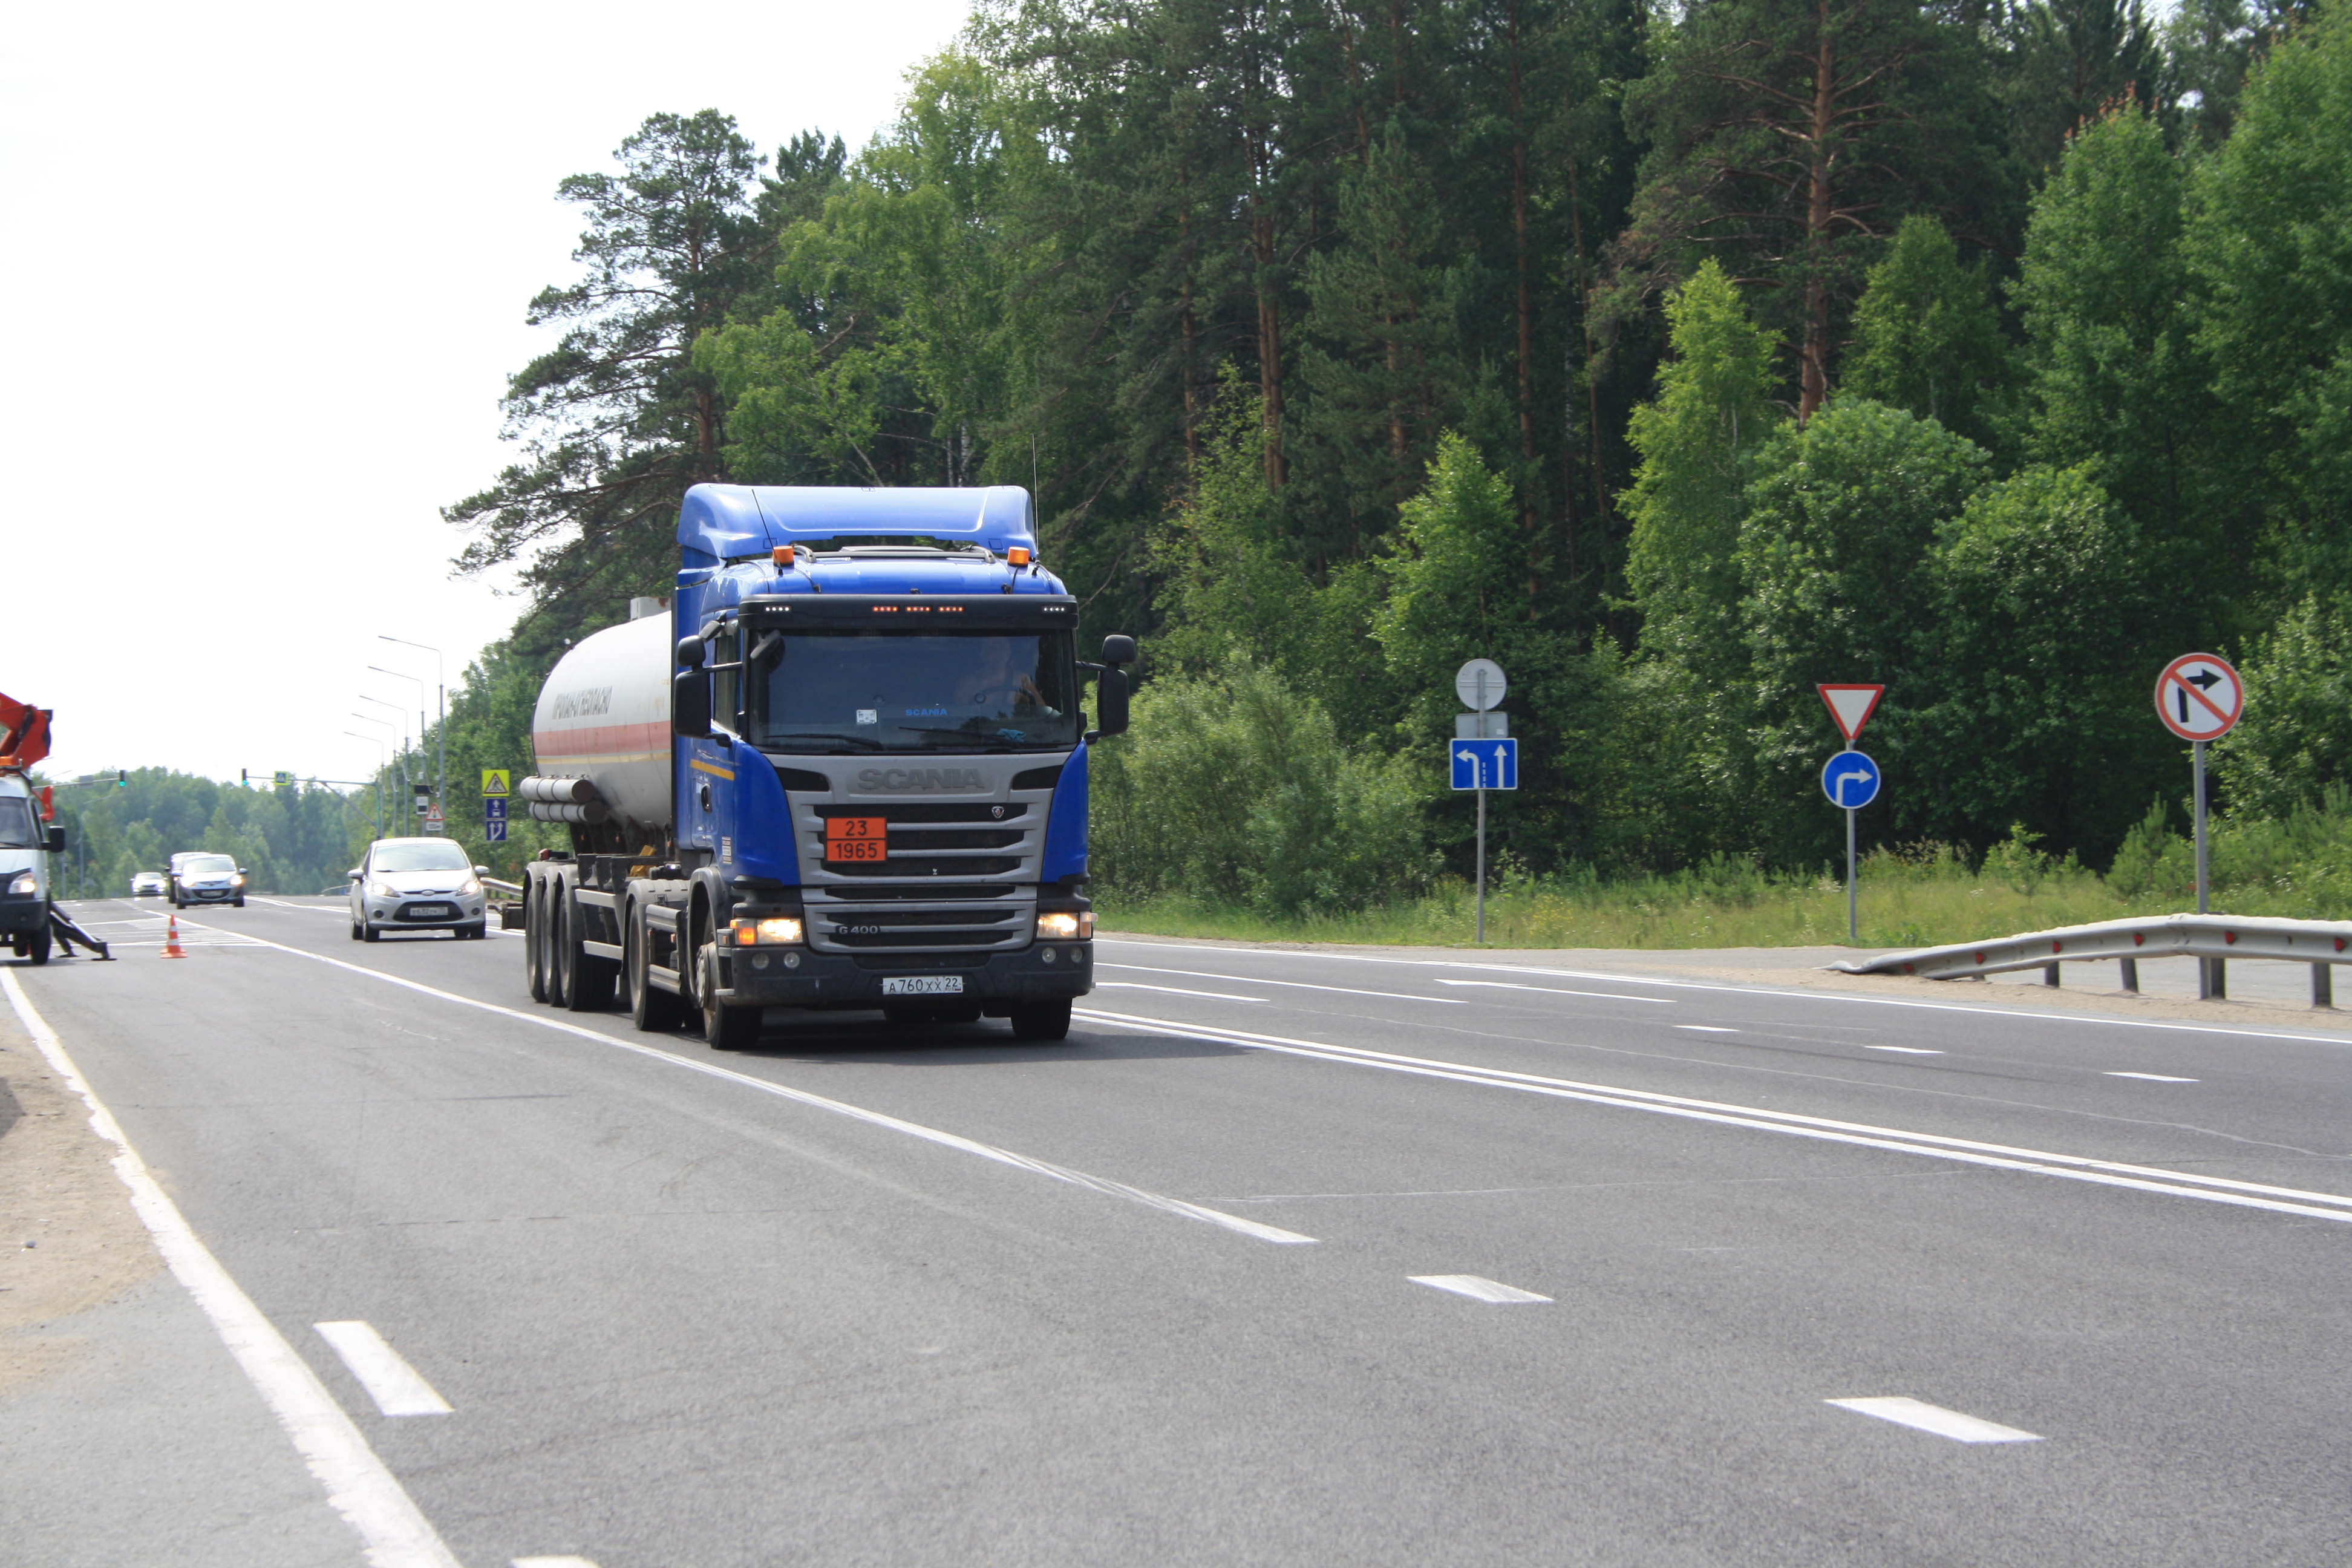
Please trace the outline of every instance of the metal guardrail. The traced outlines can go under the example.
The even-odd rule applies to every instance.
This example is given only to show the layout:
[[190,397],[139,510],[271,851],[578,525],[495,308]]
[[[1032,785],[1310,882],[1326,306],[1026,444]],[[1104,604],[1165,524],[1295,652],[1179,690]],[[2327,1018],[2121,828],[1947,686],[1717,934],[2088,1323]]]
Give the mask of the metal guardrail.
[[478,879],[484,887],[518,897],[521,896],[524,890],[521,885],[491,878],[484,877]]
[[2332,966],[2352,962],[2352,923],[2182,913],[2172,916],[2108,921],[2011,936],[1986,942],[1920,949],[1828,966],[1845,973],[1895,973],[1937,979],[1958,979],[2041,968],[2047,985],[2059,985],[2059,968],[2063,963],[2110,960],[2120,963],[2124,991],[2138,991],[2137,960],[2184,955],[2200,959],[2200,996],[2217,999],[2226,997],[2226,960],[2232,958],[2307,963],[2311,965],[2313,1006],[2333,1007]]

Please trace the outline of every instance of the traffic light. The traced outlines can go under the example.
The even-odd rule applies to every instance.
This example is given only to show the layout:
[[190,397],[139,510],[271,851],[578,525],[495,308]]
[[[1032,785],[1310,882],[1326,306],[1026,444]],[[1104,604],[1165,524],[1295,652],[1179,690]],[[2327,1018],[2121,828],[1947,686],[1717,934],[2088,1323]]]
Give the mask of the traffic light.
[[127,770],[119,770],[116,785],[120,788],[128,786]]

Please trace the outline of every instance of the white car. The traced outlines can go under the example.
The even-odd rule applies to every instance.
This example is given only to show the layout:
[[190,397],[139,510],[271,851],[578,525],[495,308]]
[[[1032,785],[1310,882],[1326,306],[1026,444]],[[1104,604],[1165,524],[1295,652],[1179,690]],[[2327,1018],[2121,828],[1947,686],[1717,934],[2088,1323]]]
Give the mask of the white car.
[[131,880],[131,892],[133,897],[163,896],[166,890],[164,878],[159,873],[149,871],[136,872]]
[[245,874],[230,855],[204,852],[184,852],[172,857],[165,890],[170,902],[177,909],[199,903],[225,903],[244,906]]
[[446,837],[423,837],[382,839],[371,844],[365,862],[350,872],[351,937],[355,941],[378,942],[384,931],[449,930],[459,939],[484,937],[486,900],[480,878],[488,868],[469,864],[462,846]]

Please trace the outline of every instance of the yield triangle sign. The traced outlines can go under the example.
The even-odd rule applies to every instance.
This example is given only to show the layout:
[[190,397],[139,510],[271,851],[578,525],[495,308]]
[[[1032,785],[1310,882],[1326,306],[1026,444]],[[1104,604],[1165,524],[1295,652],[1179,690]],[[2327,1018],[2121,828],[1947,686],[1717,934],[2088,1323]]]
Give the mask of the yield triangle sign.
[[1855,740],[1873,715],[1885,689],[1883,685],[1857,684],[1821,684],[1818,689],[1843,736],[1850,743]]

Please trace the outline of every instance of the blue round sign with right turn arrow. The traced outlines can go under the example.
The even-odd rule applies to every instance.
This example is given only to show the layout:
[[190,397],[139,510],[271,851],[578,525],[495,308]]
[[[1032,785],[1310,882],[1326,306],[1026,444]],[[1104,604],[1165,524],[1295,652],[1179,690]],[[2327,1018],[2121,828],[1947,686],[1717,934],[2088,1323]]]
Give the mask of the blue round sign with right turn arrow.
[[1855,750],[1833,753],[1822,769],[1822,784],[1825,794],[1833,805],[1845,809],[1856,809],[1872,804],[1880,790],[1882,780],[1878,766],[1869,756]]

